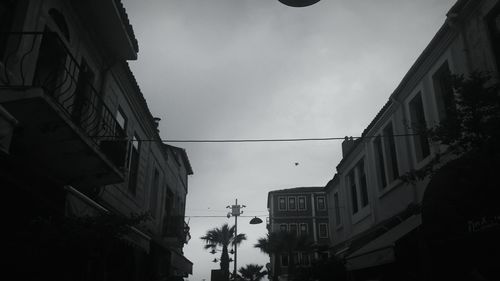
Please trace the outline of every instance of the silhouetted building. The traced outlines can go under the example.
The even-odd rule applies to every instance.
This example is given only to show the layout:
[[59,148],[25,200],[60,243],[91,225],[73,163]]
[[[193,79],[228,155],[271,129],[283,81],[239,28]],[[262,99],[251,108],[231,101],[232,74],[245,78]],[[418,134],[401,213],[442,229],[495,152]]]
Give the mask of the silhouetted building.
[[[425,135],[411,135],[419,132],[419,126],[432,127],[448,116],[447,106],[453,99],[453,91],[450,74],[468,74],[475,70],[489,71],[498,80],[500,51],[499,38],[500,31],[499,2],[494,0],[459,0],[448,12],[446,21],[391,95],[387,102],[363,132],[361,139],[346,139],[342,144],[343,158],[337,166],[337,173],[326,187],[329,206],[329,221],[333,254],[344,259],[352,280],[438,280],[462,278],[469,280],[493,280],[493,260],[498,260],[498,237],[493,239],[493,232],[498,233],[498,213],[495,221],[480,217],[475,219],[460,210],[459,204],[466,205],[466,197],[457,185],[446,187],[446,179],[428,188],[429,179],[408,185],[399,177],[411,170],[418,169],[426,165],[443,146],[429,141]],[[437,228],[435,236],[424,237],[424,228],[430,229],[430,217],[439,218],[439,224],[448,226],[449,230],[439,229],[444,232],[460,227],[459,232],[439,236]],[[483,219],[490,227],[481,233],[473,233],[468,227],[469,223]],[[435,212],[424,220],[422,213],[431,209],[424,203],[432,198]],[[434,254],[442,245],[447,245],[441,256]],[[445,163],[453,157],[449,155],[440,159]],[[430,193],[443,193],[439,200]],[[487,204],[478,200],[475,204]],[[474,240],[474,245],[465,245]],[[469,198],[476,198],[471,192]],[[485,279],[475,279],[478,275]]]
[[[267,226],[268,232],[290,232],[299,236],[303,235],[308,237],[309,247],[305,250],[296,250],[293,259],[295,263],[295,268],[306,267],[310,267],[312,262],[319,259],[328,259],[329,234],[328,219],[328,207],[324,188],[320,187],[300,187],[273,191],[268,193],[268,200],[267,204],[269,212],[269,220]],[[291,260],[287,253],[283,253],[278,257],[271,253],[271,273],[280,272],[286,279]],[[278,271],[276,267],[281,267]]]
[[[187,176],[193,173],[186,153],[183,149],[162,144],[158,130],[158,119],[153,118],[127,62],[137,58],[138,45],[121,0],[64,1],[60,0],[29,1],[25,0],[7,0],[0,3],[0,185],[5,191],[4,198],[13,206],[9,221],[8,244],[9,268],[18,279],[83,280],[171,280],[185,277],[192,272],[192,263],[183,256],[182,248],[189,238],[189,228],[184,221],[185,200],[188,188]],[[148,213],[149,220],[141,221],[142,215]]]

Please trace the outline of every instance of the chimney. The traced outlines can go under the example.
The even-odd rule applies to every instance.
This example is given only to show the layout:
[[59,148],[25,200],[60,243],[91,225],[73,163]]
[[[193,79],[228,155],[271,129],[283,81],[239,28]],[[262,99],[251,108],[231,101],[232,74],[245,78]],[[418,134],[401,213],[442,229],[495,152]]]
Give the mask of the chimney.
[[344,141],[342,143],[342,154],[344,158],[350,151],[353,146],[354,142],[355,142],[352,136],[350,137],[345,136]]
[[155,129],[156,127],[157,132],[159,132],[159,123],[161,119],[162,118],[156,117],[153,118],[155,125]]

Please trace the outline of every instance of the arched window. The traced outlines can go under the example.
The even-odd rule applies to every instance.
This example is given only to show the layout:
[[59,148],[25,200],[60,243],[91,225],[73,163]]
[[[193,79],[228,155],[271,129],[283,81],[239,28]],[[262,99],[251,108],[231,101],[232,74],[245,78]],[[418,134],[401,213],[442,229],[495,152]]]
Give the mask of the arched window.
[[59,30],[68,42],[70,41],[69,29],[67,23],[63,14],[57,10],[53,8],[49,10],[49,14],[52,19],[57,26]]

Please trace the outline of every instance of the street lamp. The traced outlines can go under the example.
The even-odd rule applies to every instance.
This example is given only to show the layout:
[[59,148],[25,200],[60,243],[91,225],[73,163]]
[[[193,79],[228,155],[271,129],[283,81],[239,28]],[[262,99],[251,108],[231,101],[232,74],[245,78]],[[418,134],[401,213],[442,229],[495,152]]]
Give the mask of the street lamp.
[[[238,205],[238,199],[236,199],[235,204],[230,206],[225,207],[227,208],[231,208],[231,212],[227,214],[228,219],[231,215],[235,217],[235,239],[237,236],[237,217],[241,215],[244,212],[240,209],[246,207],[245,205]],[[237,245],[235,242],[234,247],[234,265],[233,278],[236,279],[237,269]]]
[[288,6],[295,7],[304,7],[312,5],[320,1],[321,0],[278,0],[282,3]]
[[[235,234],[234,232],[235,239],[238,235],[237,230],[237,217],[244,213],[241,209],[247,207],[244,205],[238,205],[238,199],[236,199],[235,204],[230,206],[225,207],[231,209],[231,210],[232,211],[227,214],[227,219],[234,215],[235,221]],[[237,244],[234,244],[234,252],[232,249],[230,253],[235,255],[234,256],[234,267],[233,276],[234,280],[236,279],[237,269]],[[255,217],[251,219],[249,223],[252,224],[258,224],[262,223],[262,220],[256,216]]]
[[256,216],[255,217],[251,219],[249,223],[252,224],[259,224],[263,222],[262,219],[261,219]]

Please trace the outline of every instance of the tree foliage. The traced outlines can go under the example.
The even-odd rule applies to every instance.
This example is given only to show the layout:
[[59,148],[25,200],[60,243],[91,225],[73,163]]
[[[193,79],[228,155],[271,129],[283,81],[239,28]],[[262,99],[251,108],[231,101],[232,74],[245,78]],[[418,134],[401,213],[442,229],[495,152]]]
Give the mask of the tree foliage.
[[463,75],[451,75],[454,92],[454,96],[446,106],[446,118],[437,125],[429,129],[423,128],[414,128],[418,133],[426,135],[433,145],[440,148],[428,163],[419,169],[410,171],[400,177],[407,182],[416,182],[434,174],[446,163],[442,158],[446,156],[454,158],[460,157],[466,154],[480,154],[486,156],[498,155],[500,139],[500,84],[492,79],[490,75],[483,72],[474,71],[467,78]]
[[229,277],[229,262],[228,246],[232,245],[236,247],[238,245],[242,243],[242,241],[246,240],[246,235],[242,233],[235,235],[235,226],[229,227],[227,223],[218,228],[209,229],[204,236],[200,237],[206,244],[204,245],[204,249],[208,249],[215,250],[219,247],[222,247],[222,251],[220,261],[220,267],[223,271],[225,275],[226,281]]
[[242,267],[238,270],[242,277],[245,281],[260,281],[263,277],[267,275],[267,271],[266,270],[262,271],[263,267],[263,266],[255,264],[248,264],[244,267]]
[[[295,263],[298,262],[294,260],[294,252],[311,252],[313,244],[308,236],[304,235],[298,235],[291,232],[282,231],[278,232],[274,232],[268,233],[266,237],[259,238],[254,247],[260,249],[262,252],[274,257],[274,264],[277,265],[279,264],[279,257],[284,254],[288,255],[289,263],[288,272],[289,276],[293,276],[295,269]],[[272,272],[273,280],[277,280],[278,276],[281,274],[280,270],[280,266],[275,266],[275,272]]]

